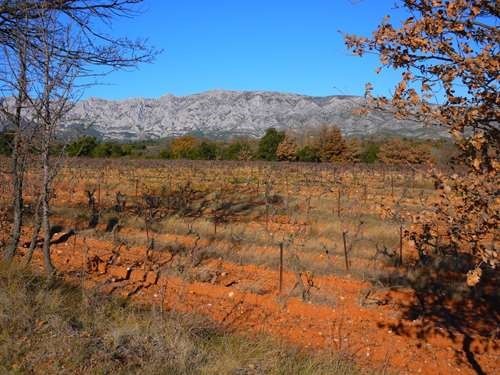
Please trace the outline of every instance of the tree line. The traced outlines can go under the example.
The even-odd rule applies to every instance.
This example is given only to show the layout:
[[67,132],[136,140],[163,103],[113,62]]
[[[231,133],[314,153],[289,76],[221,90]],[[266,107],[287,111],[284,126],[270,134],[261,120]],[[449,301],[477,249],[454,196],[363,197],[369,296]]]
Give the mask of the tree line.
[[[181,136],[169,140],[124,142],[118,141],[100,140],[92,136],[82,136],[66,144],[61,143],[53,145],[52,154],[56,155],[62,152],[69,157],[117,158],[123,157],[163,159],[212,160],[228,160],[249,161],[254,160],[300,162],[374,163],[378,162],[386,164],[423,164],[433,161],[447,161],[453,148],[450,142],[445,140],[426,140],[395,137],[361,139],[344,137],[336,126],[324,126],[316,134],[306,137],[269,128],[260,139],[241,138],[224,141],[216,141],[190,135]],[[12,133],[0,133],[0,155],[11,155]]]

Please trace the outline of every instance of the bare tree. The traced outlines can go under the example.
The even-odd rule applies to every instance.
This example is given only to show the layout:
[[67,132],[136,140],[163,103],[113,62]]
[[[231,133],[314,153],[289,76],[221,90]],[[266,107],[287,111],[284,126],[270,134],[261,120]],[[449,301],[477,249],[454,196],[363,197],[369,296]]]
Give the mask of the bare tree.
[[[23,193],[24,174],[26,163],[26,143],[24,138],[25,128],[24,114],[26,103],[26,93],[28,89],[28,83],[27,72],[28,68],[27,59],[27,36],[24,29],[25,20],[19,20],[18,27],[10,29],[12,42],[10,45],[4,45],[2,49],[2,73],[0,77],[2,84],[1,91],[9,96],[8,100],[1,100],[0,109],[4,123],[13,133],[13,139],[11,161],[13,216],[10,238],[5,250],[5,259],[9,261],[13,258],[20,238],[23,218]],[[10,74],[5,74],[5,72],[10,72]]]
[[56,51],[62,47],[68,49],[80,41],[71,37],[69,26],[59,25],[56,12],[41,10],[42,15],[38,18],[39,30],[37,34],[39,43],[34,52],[33,59],[36,63],[37,70],[35,74],[39,76],[38,85],[34,84],[31,91],[35,97],[28,99],[34,111],[34,121],[38,124],[40,148],[40,155],[42,170],[42,182],[40,192],[40,212],[41,228],[43,232],[43,251],[45,267],[48,273],[53,273],[54,269],[51,261],[50,252],[51,229],[50,222],[50,206],[52,181],[57,171],[56,165],[51,162],[50,150],[56,135],[56,131],[67,113],[73,107],[74,83],[79,73],[79,60],[66,56],[59,56]]
[[[11,118],[15,132],[12,157],[14,215],[10,241],[4,253],[4,258],[9,260],[14,257],[21,233],[23,213],[23,182],[26,158],[31,152],[32,142],[28,137],[22,148],[25,131],[21,125],[28,122],[38,136],[40,159],[43,171],[42,186],[40,193],[40,216],[44,237],[44,252],[47,271],[52,272],[53,268],[50,262],[50,187],[57,168],[50,160],[50,148],[61,123],[83,87],[81,79],[96,78],[104,73],[94,73],[94,66],[104,66],[109,68],[108,72],[116,69],[133,67],[142,62],[151,62],[158,52],[148,46],[145,40],[132,41],[126,38],[115,38],[100,31],[117,17],[129,17],[134,15],[133,7],[140,4],[143,0],[82,0],[36,1],[0,1],[0,41],[4,52],[1,58],[2,73],[0,81],[10,84],[1,92],[5,102],[16,96],[15,106],[4,105],[4,117]],[[17,65],[9,64],[16,57]],[[37,228],[32,238],[37,238]],[[27,102],[30,110],[24,110]]]

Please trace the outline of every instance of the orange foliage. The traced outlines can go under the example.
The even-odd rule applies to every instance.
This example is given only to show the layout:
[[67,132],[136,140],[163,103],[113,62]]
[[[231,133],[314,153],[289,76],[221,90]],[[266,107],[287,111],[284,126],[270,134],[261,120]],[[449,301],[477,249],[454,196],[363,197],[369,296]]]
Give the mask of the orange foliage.
[[[500,32],[497,26],[499,21],[499,7],[495,0],[405,0],[401,2],[411,15],[398,27],[391,24],[389,18],[385,19],[370,38],[347,35],[345,40],[347,47],[360,56],[369,52],[379,52],[382,67],[398,68],[404,71],[401,81],[397,84],[392,98],[381,97],[375,98],[371,96],[372,86],[367,84],[367,96],[371,105],[385,110],[392,111],[399,117],[409,118],[447,128],[462,152],[457,162],[460,172],[449,176],[435,172],[436,185],[442,188],[441,199],[434,208],[415,219],[422,229],[411,233],[421,255],[427,253],[431,243],[438,243],[437,233],[444,227],[447,234],[448,247],[433,245],[436,252],[448,251],[452,254],[462,253],[473,256],[473,268],[469,274],[469,284],[477,284],[482,276],[481,268],[495,269],[499,262],[498,235],[500,202],[498,197],[500,133],[498,124],[500,97],[498,93],[498,73],[500,69],[499,46]],[[442,97],[439,105],[430,104],[431,99]]]

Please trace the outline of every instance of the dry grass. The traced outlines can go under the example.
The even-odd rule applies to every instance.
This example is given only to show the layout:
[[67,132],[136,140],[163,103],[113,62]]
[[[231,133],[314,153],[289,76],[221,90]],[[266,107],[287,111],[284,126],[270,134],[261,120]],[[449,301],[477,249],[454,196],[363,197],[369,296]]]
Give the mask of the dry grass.
[[250,338],[221,332],[212,324],[196,316],[162,313],[158,310],[132,305],[123,300],[88,293],[57,280],[48,280],[16,266],[7,267],[0,264],[0,373],[22,374],[26,373],[41,374],[107,374],[133,373],[150,374],[356,374],[360,372],[350,359],[336,356],[312,356],[268,339]]

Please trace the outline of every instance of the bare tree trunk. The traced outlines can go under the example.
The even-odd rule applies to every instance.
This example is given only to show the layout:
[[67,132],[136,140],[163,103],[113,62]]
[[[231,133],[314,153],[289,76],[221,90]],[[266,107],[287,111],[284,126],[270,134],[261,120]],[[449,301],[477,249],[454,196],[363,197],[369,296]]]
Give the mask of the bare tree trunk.
[[[51,261],[50,247],[51,235],[49,214],[50,215],[51,168],[50,163],[50,146],[53,139],[53,131],[57,125],[58,117],[60,115],[57,111],[62,109],[62,107],[55,110],[53,114],[52,101],[53,90],[56,90],[61,83],[57,78],[59,71],[56,67],[54,71],[53,64],[54,52],[51,47],[50,32],[52,31],[53,21],[49,14],[46,21],[47,25],[43,32],[47,33],[41,38],[45,42],[44,47],[43,74],[44,72],[44,92],[41,103],[43,116],[41,120],[42,124],[42,161],[43,175],[41,189],[41,222],[43,235],[44,239],[43,244],[43,255],[46,272],[50,275],[54,274],[55,269]],[[63,67],[58,68],[63,70]]]
[[19,60],[18,96],[16,101],[15,114],[13,120],[15,131],[14,142],[11,160],[12,164],[13,190],[13,224],[11,230],[10,239],[4,254],[4,258],[8,263],[14,258],[20,239],[23,220],[23,188],[26,156],[23,151],[22,130],[22,112],[23,106],[26,100],[27,80],[26,73],[26,45],[24,41],[20,41]]
[[42,197],[40,196],[38,199],[37,204],[35,210],[34,227],[32,237],[26,258],[26,264],[30,264],[35,248],[36,248],[38,236],[40,232],[41,228],[42,220],[40,209],[41,209],[41,201]]
[[43,249],[43,254],[45,267],[48,274],[54,274],[55,269],[51,261],[50,248],[51,235],[50,226],[50,221],[49,217],[50,213],[50,170],[49,157],[48,144],[46,144],[43,155],[43,172],[42,197],[41,204],[42,202],[42,209],[41,211],[42,215],[41,220],[43,236],[44,236]]
[[[23,175],[21,161],[19,158],[19,151],[18,140],[14,140],[14,147],[12,155],[12,164],[13,186],[13,223],[11,229],[10,240],[5,250],[4,259],[9,263],[14,257],[20,240],[23,217]],[[18,138],[17,133],[15,138]]]

